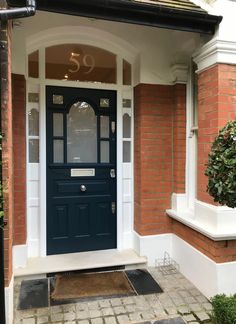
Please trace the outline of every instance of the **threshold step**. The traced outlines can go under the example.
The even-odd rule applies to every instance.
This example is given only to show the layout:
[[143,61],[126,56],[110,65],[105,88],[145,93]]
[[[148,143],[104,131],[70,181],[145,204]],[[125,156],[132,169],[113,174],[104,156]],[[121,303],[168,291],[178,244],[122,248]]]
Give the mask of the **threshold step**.
[[85,252],[67,254],[53,255],[42,257],[32,258],[28,259],[26,266],[22,268],[18,268],[14,270],[14,277],[33,276],[41,275],[58,272],[62,272],[91,269],[111,267],[119,266],[144,265],[147,263],[146,257],[142,257],[138,256],[136,252],[131,249],[120,251],[114,249],[112,250],[108,250]]

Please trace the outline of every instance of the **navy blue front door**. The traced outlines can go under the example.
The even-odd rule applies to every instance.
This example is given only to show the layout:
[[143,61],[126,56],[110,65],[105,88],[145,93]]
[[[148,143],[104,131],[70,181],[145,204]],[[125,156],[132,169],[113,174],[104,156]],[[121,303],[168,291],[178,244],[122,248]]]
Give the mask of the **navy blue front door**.
[[47,254],[56,254],[116,248],[116,124],[116,92],[112,91],[74,88],[47,86],[46,91],[46,120],[47,148]]

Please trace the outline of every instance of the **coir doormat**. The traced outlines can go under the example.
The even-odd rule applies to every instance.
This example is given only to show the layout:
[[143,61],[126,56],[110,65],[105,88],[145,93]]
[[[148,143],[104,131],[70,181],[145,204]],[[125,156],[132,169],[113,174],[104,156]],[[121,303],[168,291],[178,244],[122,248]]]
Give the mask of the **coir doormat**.
[[61,274],[56,276],[55,288],[51,296],[52,300],[58,301],[62,300],[71,299],[75,299],[93,297],[112,296],[116,295],[117,296],[133,295],[135,293],[125,273],[121,271],[117,271],[115,272],[91,273],[71,274],[63,275]]

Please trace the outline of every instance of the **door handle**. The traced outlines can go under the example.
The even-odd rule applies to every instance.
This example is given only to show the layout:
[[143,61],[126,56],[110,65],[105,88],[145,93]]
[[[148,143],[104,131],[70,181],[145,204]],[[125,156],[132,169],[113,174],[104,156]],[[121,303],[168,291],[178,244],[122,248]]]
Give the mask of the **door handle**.
[[85,185],[81,185],[80,188],[81,192],[85,192],[87,189]]

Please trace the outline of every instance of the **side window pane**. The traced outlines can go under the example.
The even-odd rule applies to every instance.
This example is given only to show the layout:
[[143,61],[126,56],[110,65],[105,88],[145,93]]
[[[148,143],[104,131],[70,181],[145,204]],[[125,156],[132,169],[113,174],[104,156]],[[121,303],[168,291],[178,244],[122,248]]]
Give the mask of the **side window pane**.
[[39,163],[39,139],[30,139],[29,142],[29,163]]
[[101,141],[100,147],[101,149],[101,163],[109,163],[110,161],[110,156],[109,141]]
[[130,138],[131,136],[131,118],[128,114],[124,114],[123,117],[123,138]]
[[34,52],[28,55],[28,76],[32,78],[38,78],[39,76],[39,52],[37,51]]
[[131,162],[131,143],[128,141],[124,141],[123,144],[123,161],[124,163],[128,163]]
[[103,138],[109,138],[109,116],[100,116],[100,137]]
[[54,113],[53,116],[53,136],[63,136],[63,114],[59,113]]
[[63,163],[64,161],[64,141],[62,140],[54,140],[53,143],[53,162],[56,163]]
[[29,136],[39,136],[39,113],[37,109],[34,108],[30,110],[28,114],[29,134]]

